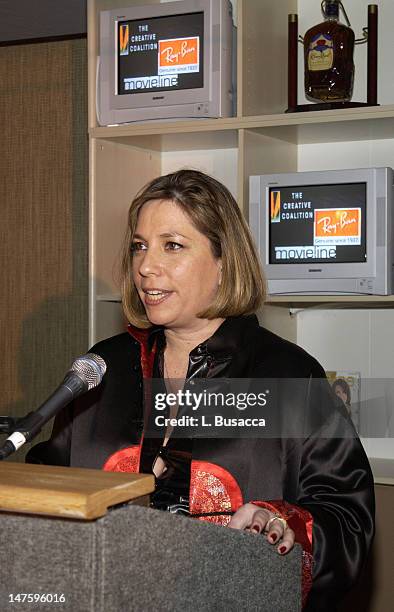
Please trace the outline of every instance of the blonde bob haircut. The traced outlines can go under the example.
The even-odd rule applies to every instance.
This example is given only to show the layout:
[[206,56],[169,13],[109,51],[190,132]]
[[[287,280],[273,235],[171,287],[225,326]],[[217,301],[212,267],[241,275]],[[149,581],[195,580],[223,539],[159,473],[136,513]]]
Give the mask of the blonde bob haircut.
[[214,257],[222,259],[222,273],[221,282],[214,301],[204,312],[198,313],[199,318],[213,319],[254,313],[263,304],[265,297],[265,281],[256,249],[247,224],[235,200],[226,187],[212,177],[195,170],[184,169],[167,175],[156,178],[146,185],[135,197],[130,207],[128,215],[128,225],[122,254],[121,275],[122,301],[125,314],[130,323],[143,329],[151,325],[133,282],[132,265],[132,244],[137,224],[139,212],[145,203],[152,200],[170,200],[176,203],[189,218],[195,228],[209,239]]

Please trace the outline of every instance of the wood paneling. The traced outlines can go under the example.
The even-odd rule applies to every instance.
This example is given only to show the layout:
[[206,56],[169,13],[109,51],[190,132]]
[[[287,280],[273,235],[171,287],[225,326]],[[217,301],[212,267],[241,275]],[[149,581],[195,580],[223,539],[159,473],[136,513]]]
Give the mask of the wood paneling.
[[2,358],[0,369],[0,414],[19,416],[38,406],[59,383],[73,357],[87,349],[87,306],[88,206],[87,194],[88,172],[86,56],[86,40],[72,40],[63,42],[20,45],[0,48],[0,175],[0,209],[1,229],[0,252],[0,351]]

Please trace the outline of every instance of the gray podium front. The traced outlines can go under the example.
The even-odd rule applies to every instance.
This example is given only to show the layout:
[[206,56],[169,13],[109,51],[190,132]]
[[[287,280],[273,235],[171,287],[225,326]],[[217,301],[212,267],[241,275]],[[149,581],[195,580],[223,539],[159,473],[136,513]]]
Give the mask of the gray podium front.
[[[301,550],[299,546],[282,558],[261,536],[234,530],[190,518],[158,511],[137,505],[128,504],[108,510],[104,516],[90,520],[0,511],[0,527],[3,558],[0,568],[1,591],[0,610],[98,612],[157,611],[223,611],[296,612],[301,609]],[[39,603],[13,601],[18,593],[44,596]],[[1,508],[2,486],[0,481],[0,504]]]

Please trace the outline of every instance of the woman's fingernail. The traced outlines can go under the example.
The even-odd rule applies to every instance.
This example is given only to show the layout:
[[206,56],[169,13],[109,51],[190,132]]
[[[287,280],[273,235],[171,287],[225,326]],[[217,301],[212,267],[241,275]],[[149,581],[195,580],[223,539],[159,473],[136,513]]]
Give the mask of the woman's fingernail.
[[282,546],[280,548],[279,546],[279,551],[282,555],[283,554],[286,552],[286,546]]
[[277,539],[277,534],[273,533],[274,534],[270,534],[272,535],[270,536],[273,543],[275,543]]

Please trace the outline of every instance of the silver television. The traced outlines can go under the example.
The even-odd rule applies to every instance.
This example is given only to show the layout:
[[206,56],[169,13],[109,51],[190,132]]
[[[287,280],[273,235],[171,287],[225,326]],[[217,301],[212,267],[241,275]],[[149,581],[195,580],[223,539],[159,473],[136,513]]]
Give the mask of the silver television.
[[229,0],[177,0],[179,1],[100,11],[100,47],[98,65],[97,100],[97,116],[99,125],[110,125],[156,119],[220,117],[232,116],[234,110],[233,63],[233,36],[232,8]]
[[394,286],[393,170],[387,167],[375,168],[305,172],[254,176],[250,177],[249,221],[267,277],[269,295],[283,295],[323,294],[330,295],[392,295]]

